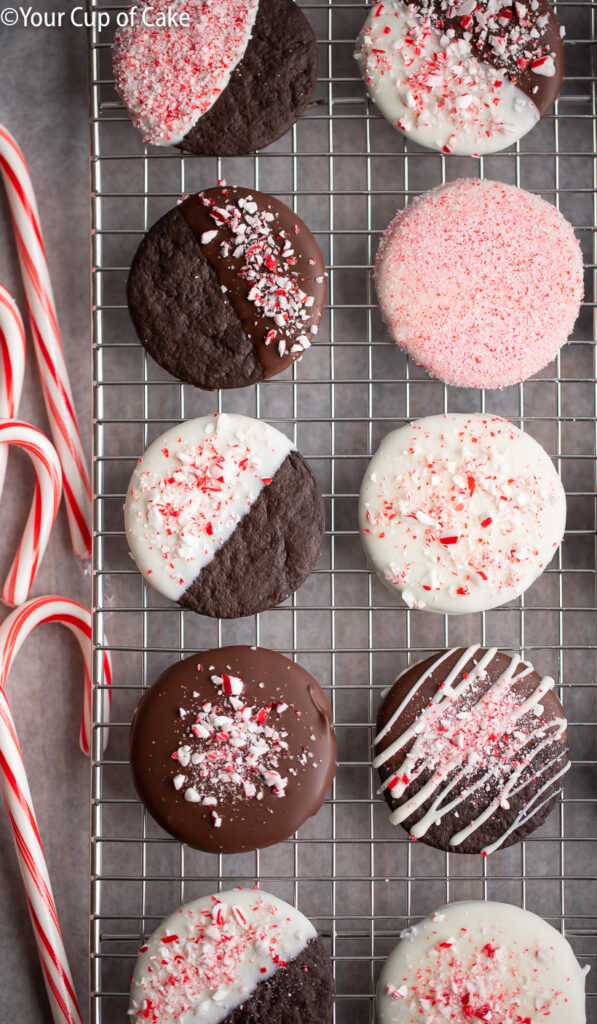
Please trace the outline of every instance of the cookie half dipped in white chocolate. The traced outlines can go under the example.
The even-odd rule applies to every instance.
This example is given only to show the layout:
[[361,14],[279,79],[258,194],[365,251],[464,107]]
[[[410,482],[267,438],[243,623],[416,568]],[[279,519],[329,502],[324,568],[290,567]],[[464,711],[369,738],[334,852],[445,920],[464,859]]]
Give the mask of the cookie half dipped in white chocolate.
[[302,1024],[329,1024],[332,1016],[333,980],[331,963],[324,946],[311,922],[293,906],[263,891],[239,888],[198,899],[184,906],[161,923],[139,955],[132,980],[129,1019],[135,1024],[220,1024],[225,1021],[234,1024],[291,1024],[300,1020]]
[[391,810],[390,822],[403,825],[412,838],[445,851],[488,855],[524,839],[543,823],[556,804],[569,768],[566,718],[551,676],[541,677],[529,663],[516,656],[475,646],[439,652],[403,671],[383,701],[378,714],[374,764],[380,773],[381,790]]
[[319,559],[324,528],[322,496],[309,465],[287,437],[267,423],[236,414],[221,414],[187,421],[168,430],[151,445],[139,461],[128,488],[125,506],[125,531],[134,560],[149,583],[163,595],[200,614],[234,619],[273,607],[288,598],[304,581]]
[[428,148],[463,155],[484,155],[510,146],[525,135],[550,110],[560,91],[564,72],[563,32],[548,0],[506,5],[500,0],[463,0],[453,3],[448,0],[387,0],[372,3],[368,18],[358,40],[355,55],[368,92],[384,116],[408,138]]
[[404,932],[382,969],[377,991],[377,1020],[381,1024],[525,1024],[585,1024],[585,974],[566,939],[543,919],[532,913],[509,904],[487,901],[450,903]]
[[359,522],[362,540],[372,566],[384,584],[410,607],[442,613],[463,614],[497,608],[522,594],[542,573],[558,549],[564,533],[567,503],[561,481],[549,456],[534,439],[501,417],[475,413],[431,416],[409,424],[387,435],[367,468],[360,491]]

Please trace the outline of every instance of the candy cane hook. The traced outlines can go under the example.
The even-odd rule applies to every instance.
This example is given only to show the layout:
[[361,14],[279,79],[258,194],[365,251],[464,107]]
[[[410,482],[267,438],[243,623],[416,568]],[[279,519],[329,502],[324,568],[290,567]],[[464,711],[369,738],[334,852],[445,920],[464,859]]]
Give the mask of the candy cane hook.
[[13,420],[0,420],[0,451],[7,445],[15,445],[27,452],[33,463],[36,478],[33,502],[17,552],[1,592],[2,600],[8,605],[20,605],[26,600],[47,546],[59,506],[62,489],[62,479],[59,459],[54,448],[42,432],[27,423]]
[[[5,287],[0,283],[0,418],[12,419],[16,418],[22,390],[25,364],[25,336],[23,322],[15,301]],[[0,448],[0,494],[4,484],[8,451],[4,448]]]
[[62,465],[64,492],[73,549],[80,558],[89,556],[91,549],[91,489],[66,366],[34,191],[28,169],[21,151],[11,134],[0,124],[0,169],[9,203],[25,291],[32,334],[46,407],[54,442]]
[[[77,637],[85,658],[85,707],[82,730],[83,749],[89,749],[90,728],[91,617],[89,611],[76,602],[60,597],[36,598],[12,612],[0,627],[0,781],[12,830],[41,966],[55,1024],[83,1024],[59,924],[50,880],[19,743],[5,690],[9,670],[24,640],[36,626],[49,622],[59,622],[68,627]],[[111,685],[111,668],[109,654],[104,654],[104,678],[107,686]],[[105,697],[106,704],[104,710],[106,716],[109,698]]]

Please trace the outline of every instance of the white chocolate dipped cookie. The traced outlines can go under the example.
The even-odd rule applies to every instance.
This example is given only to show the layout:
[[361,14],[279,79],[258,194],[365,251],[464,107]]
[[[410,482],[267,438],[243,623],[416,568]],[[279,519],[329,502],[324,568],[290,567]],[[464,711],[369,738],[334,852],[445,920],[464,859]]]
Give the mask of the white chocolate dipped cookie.
[[507,148],[528,133],[552,106],[559,93],[564,73],[563,33],[547,0],[533,0],[532,5],[517,3],[507,9],[500,0],[461,0],[455,4],[447,0],[385,0],[372,3],[370,13],[357,42],[355,55],[369,95],[389,122],[408,138],[428,148],[461,155],[483,155]]
[[473,901],[448,904],[405,932],[383,967],[377,990],[377,1016],[379,1024],[558,1024],[585,1024],[585,972],[581,969],[567,940],[543,919],[528,911],[505,903]]
[[150,446],[139,461],[130,482],[125,505],[125,528],[132,556],[148,582],[163,595],[196,612],[218,617],[235,618],[276,606],[302,584],[318,560],[325,525],[321,495],[309,465],[287,437],[267,423],[236,414],[221,414],[187,421],[168,430]]
[[216,1024],[230,1021],[237,1024],[271,1021],[277,1024],[288,1024],[299,1019],[305,1024],[329,1024],[333,997],[333,980],[330,960],[312,923],[293,906],[263,891],[255,889],[235,889],[198,899],[184,906],[161,923],[139,955],[132,980],[129,1019],[135,1024]]
[[359,522],[363,544],[373,568],[385,585],[411,608],[422,608],[439,613],[462,614],[496,608],[519,596],[538,578],[555,554],[565,532],[566,500],[561,481],[546,451],[530,436],[500,417],[474,413],[432,416],[413,422],[387,435],[367,468],[360,491]]

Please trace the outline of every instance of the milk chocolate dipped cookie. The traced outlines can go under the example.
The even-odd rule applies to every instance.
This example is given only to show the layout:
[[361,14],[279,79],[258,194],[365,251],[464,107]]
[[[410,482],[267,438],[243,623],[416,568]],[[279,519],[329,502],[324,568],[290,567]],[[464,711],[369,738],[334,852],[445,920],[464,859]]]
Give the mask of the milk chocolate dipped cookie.
[[177,663],[164,672],[139,703],[131,726],[130,751],[133,778],[139,797],[159,824],[177,839],[206,852],[232,853],[270,846],[287,838],[320,809],[335,774],[336,746],[330,704],[317,681],[296,663],[265,648],[237,646],[202,652]]
[[546,451],[531,437],[503,418],[476,413],[426,417],[392,432],[383,439],[364,476],[359,499],[359,521],[363,544],[376,573],[389,590],[411,607],[450,614],[477,612],[500,606],[520,595],[538,578],[553,557],[564,534],[567,500],[559,477]]
[[563,32],[548,0],[506,5],[500,0],[415,0],[409,3],[396,0],[372,3],[369,16],[358,40],[355,54],[368,92],[384,116],[408,138],[428,148],[463,155],[482,155],[506,148],[522,137],[548,112],[560,93],[564,72]]
[[256,889],[236,889],[198,899],[180,908],[160,925],[140,952],[132,979],[129,1016],[133,1024],[168,1024],[175,1021],[191,1024],[331,1024],[334,987],[331,962],[323,944],[311,922],[294,907],[272,895]]
[[310,101],[317,79],[317,44],[312,29],[300,8],[291,0],[177,0],[136,0],[129,11],[129,24],[116,32],[113,53],[115,85],[143,139],[157,146],[176,145],[188,152],[212,156],[245,155],[266,147],[283,135],[298,119]]
[[523,840],[545,821],[563,788],[563,779],[570,767],[567,740],[567,723],[551,677],[541,677],[530,664],[510,655],[476,645],[435,654],[403,672],[385,698],[378,714],[374,766],[379,769],[383,794],[392,811],[390,821],[403,824],[411,836],[448,852],[489,854]]
[[159,364],[179,379],[204,389],[244,387],[280,373],[303,355],[315,340],[325,304],[327,276],[321,251],[309,228],[289,208],[275,198],[254,190],[222,185],[191,196],[160,219],[148,232],[134,257],[127,285],[128,306],[140,341]]
[[547,922],[530,912],[508,904],[486,901],[449,903],[402,934],[401,940],[384,965],[377,989],[377,1019],[380,1024],[473,1024],[480,1022],[508,1024],[585,1024],[585,971],[581,969],[567,940]]
[[237,618],[271,608],[286,600],[304,581],[319,559],[324,529],[324,515],[321,494],[310,467],[289,439],[267,423],[235,414],[221,414],[188,421],[168,430],[147,449],[133,473],[125,501],[125,530],[134,560],[149,583],[161,594],[198,613],[223,618]]

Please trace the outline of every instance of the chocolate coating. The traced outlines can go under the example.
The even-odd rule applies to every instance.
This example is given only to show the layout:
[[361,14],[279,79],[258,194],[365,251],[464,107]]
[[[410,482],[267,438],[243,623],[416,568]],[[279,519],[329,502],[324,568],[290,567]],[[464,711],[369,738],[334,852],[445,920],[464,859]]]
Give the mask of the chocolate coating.
[[[139,340],[158,364],[181,380],[206,390],[244,387],[282,372],[304,353],[301,347],[291,352],[294,341],[304,334],[312,343],[324,309],[326,294],[325,264],[317,242],[307,226],[289,208],[275,198],[251,189],[215,187],[193,196],[163,216],[145,235],[133,259],[127,285],[127,303]],[[201,236],[217,227],[202,199],[215,205],[252,196],[261,210],[273,213],[272,232],[280,251],[284,243],[280,231],[291,241],[296,262],[288,271],[298,287],[314,299],[308,317],[285,335],[286,350],[281,356],[278,347],[281,330],[272,344],[265,345],[265,338],[275,325],[271,317],[260,316],[257,307],[247,299],[252,284],[239,276],[244,259],[223,258],[220,246],[233,235],[225,226],[220,226],[215,239],[203,246]]]
[[[456,716],[479,702],[514,661],[514,679],[500,695],[505,707],[519,706],[531,696],[543,680],[534,669],[518,679],[519,674],[530,666],[498,651],[481,674],[470,685],[467,694],[451,704],[450,718],[436,717],[434,731],[439,740],[429,742],[429,756],[411,766],[404,758],[429,728],[429,709],[431,702],[467,649],[462,648],[433,655],[402,673],[385,698],[378,713],[375,752],[377,757],[419,720],[419,730],[378,767],[382,784],[394,776],[403,777],[406,787],[397,798],[386,788],[383,795],[392,810],[405,809],[426,784],[444,774],[441,786],[444,793],[436,819],[420,838],[429,845],[449,852],[480,853],[497,841],[502,849],[524,839],[545,821],[562,789],[564,771],[569,767],[566,722],[563,708],[553,690],[547,690],[540,700],[541,715],[534,714],[532,708],[520,717],[511,714],[505,734],[498,728],[492,734],[492,723],[499,720],[501,709],[484,705],[488,729],[483,733],[483,721],[472,728]],[[482,648],[469,648],[470,653],[451,685],[453,689],[470,675],[487,651]],[[441,789],[427,795],[422,804],[400,822],[409,832],[425,816]],[[457,846],[449,841],[492,805],[497,798],[498,802],[486,819]],[[441,743],[451,744],[458,754],[451,771],[446,773]],[[402,710],[387,733],[379,740],[379,735],[403,704]],[[519,766],[523,770],[511,790],[505,787]],[[439,819],[439,812],[454,801],[454,806]],[[547,745],[542,742],[548,734],[556,737]],[[462,741],[458,738],[458,726],[462,721]],[[443,708],[450,706],[444,694]],[[518,732],[521,741],[512,740]],[[493,768],[492,778],[485,774]],[[530,754],[526,767],[522,763]],[[475,763],[468,760],[472,753]]]
[[[479,34],[480,26],[475,26],[472,43],[473,52],[485,63],[505,71],[512,82],[534,102],[541,118],[551,109],[561,90],[565,71],[564,42],[560,32],[560,24],[548,0],[537,0],[537,7],[532,11],[529,4],[503,4],[503,13],[507,19],[501,27],[512,33],[518,26],[523,33],[528,30],[529,21],[538,32],[538,38],[532,40],[531,57],[522,69],[506,46],[504,54],[498,54],[491,44],[492,31]],[[447,16],[447,0],[414,0],[414,5],[430,17],[433,24],[446,32],[452,30],[457,38],[462,38],[471,31],[462,15]],[[547,52],[553,56],[556,74],[550,77],[532,72],[531,65],[533,57]],[[460,5],[456,4],[451,10],[457,10]],[[480,9],[489,5],[485,2]],[[521,22],[526,22],[527,28]],[[544,18],[546,23],[541,25]]]
[[[138,795],[156,821],[175,838],[206,852],[232,853],[270,846],[292,835],[306,819],[319,811],[335,773],[336,743],[329,702],[316,680],[298,665],[279,654],[263,648],[238,646],[198,653],[166,670],[140,700],[132,722],[130,736],[130,754],[133,779]],[[244,685],[239,701],[257,712],[267,707],[266,727],[285,732],[288,749],[279,751],[277,772],[288,780],[282,797],[264,781],[260,766],[266,765],[262,756],[256,759],[254,768],[243,769],[243,781],[253,782],[263,798],[245,796],[242,784],[218,782],[212,770],[203,783],[200,776],[206,765],[229,763],[231,747],[222,748],[223,740],[203,739],[191,729],[206,702],[222,708],[222,714],[230,717],[232,704],[211,679],[225,674],[240,678]],[[222,760],[205,758],[200,765],[183,765],[171,755],[187,744],[193,753],[223,752]],[[217,805],[186,800],[184,793],[191,784],[202,797],[216,793]],[[173,779],[184,774],[184,784],[176,790]],[[214,814],[222,823],[216,827]]]
[[279,354],[277,340],[266,346],[265,339],[274,326],[272,319],[260,314],[255,305],[247,299],[253,285],[240,276],[245,257],[223,256],[221,250],[222,241],[233,243],[233,234],[229,229],[220,227],[215,238],[206,244],[200,243],[202,253],[214,269],[220,285],[226,289],[225,295],[232,305],[240,321],[244,332],[254,345],[266,379],[281,372],[293,363],[302,353],[291,351],[292,343],[313,325],[318,326],[324,310],[326,294],[325,264],[317,242],[305,223],[285,205],[275,198],[264,193],[240,187],[217,186],[190,197],[181,205],[180,210],[199,241],[204,233],[213,231],[218,225],[211,216],[210,209],[228,204],[237,205],[239,199],[255,201],[259,209],[272,214],[271,230],[278,242],[280,253],[283,245],[282,239],[290,239],[296,262],[288,271],[301,289],[314,298],[310,317],[290,334],[284,356]]
[[193,153],[211,156],[232,156],[249,154],[268,146],[288,131],[308,105],[316,84],[318,67],[317,43],[309,22],[294,0],[260,0],[255,25],[244,55],[234,71],[227,86],[210,109],[200,118],[179,144],[179,148]]

